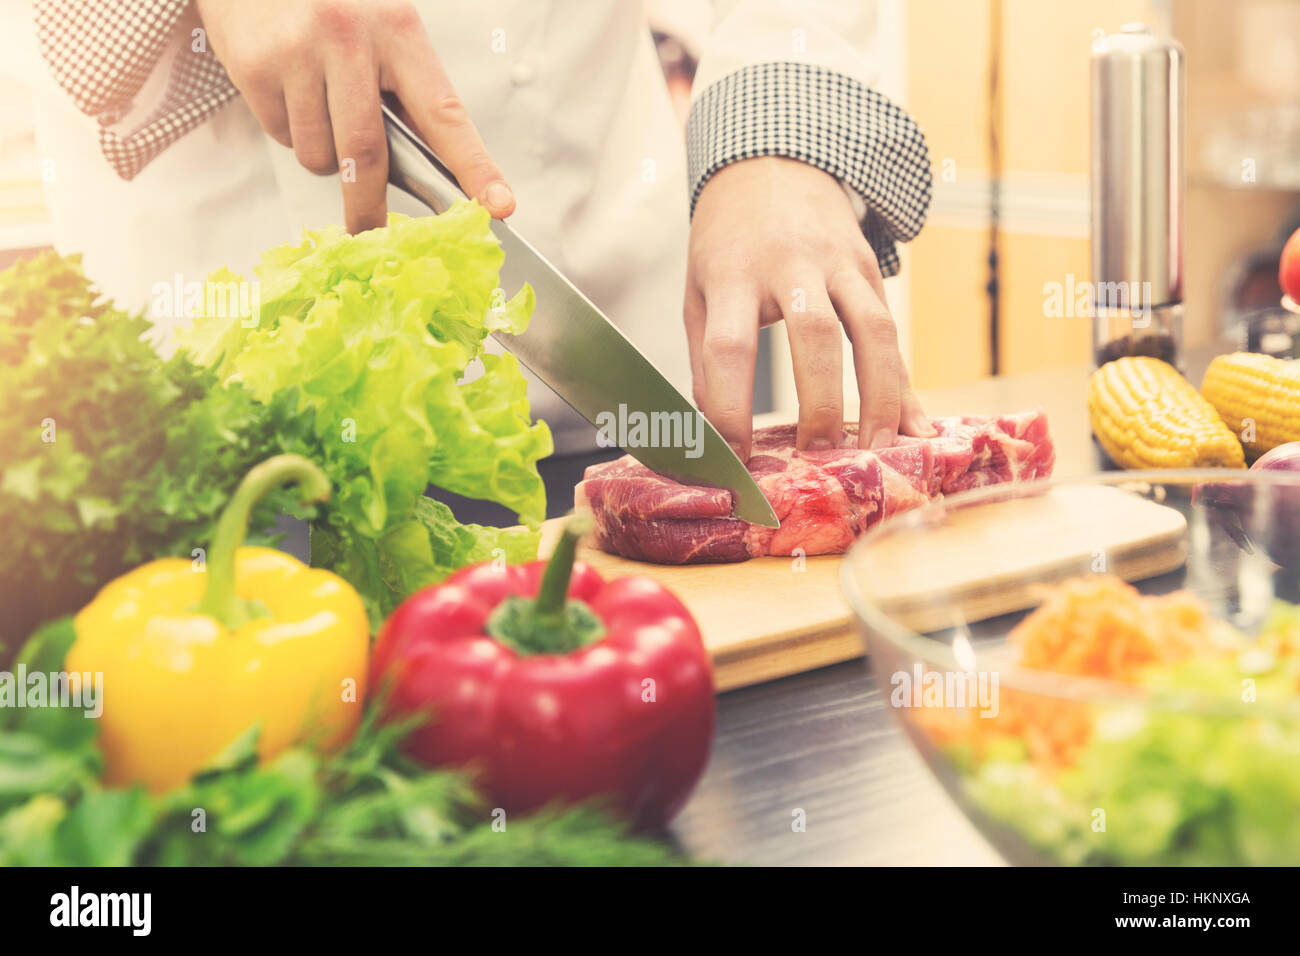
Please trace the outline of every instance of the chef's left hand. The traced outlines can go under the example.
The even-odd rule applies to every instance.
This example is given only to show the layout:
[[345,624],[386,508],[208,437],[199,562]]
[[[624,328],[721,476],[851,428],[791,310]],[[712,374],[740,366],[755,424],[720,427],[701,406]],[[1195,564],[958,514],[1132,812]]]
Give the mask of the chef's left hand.
[[835,177],[805,163],[780,157],[760,157],[731,164],[712,175],[699,196],[691,228],[684,313],[697,405],[745,460],[752,441],[752,397],[759,328],[785,319],[791,349],[799,407],[797,447],[834,447],[841,441],[843,421],[842,334],[850,339],[860,398],[859,447],[880,447],[892,444],[898,433],[928,437],[935,433],[912,390],[901,355],[876,256],[864,237],[848,197]]

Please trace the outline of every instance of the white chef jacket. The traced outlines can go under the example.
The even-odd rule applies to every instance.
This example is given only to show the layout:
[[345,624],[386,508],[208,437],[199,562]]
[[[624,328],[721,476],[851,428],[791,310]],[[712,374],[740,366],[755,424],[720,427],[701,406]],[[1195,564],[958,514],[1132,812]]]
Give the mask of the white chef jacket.
[[[421,0],[416,4],[447,73],[518,198],[511,224],[584,291],[686,395],[691,394],[688,355],[681,316],[690,206],[683,135],[672,111],[647,21],[648,3],[633,0]],[[199,281],[224,264],[248,276],[263,250],[298,239],[300,231],[344,220],[338,179],[315,176],[298,165],[292,152],[266,135],[240,97],[160,153],[130,182],[116,176],[97,147],[97,120],[80,112],[48,74],[36,81],[38,149],[48,169],[46,196],[59,252],[82,252],[86,273],[111,297],[128,309],[148,310],[158,283]],[[702,42],[695,94],[749,64],[775,60],[823,65],[870,85],[874,79],[869,50],[875,23],[874,3],[732,0],[713,4],[713,30]],[[550,423],[560,452],[594,447],[594,433],[545,387],[529,381],[534,415]],[[182,21],[156,67],[115,127],[127,131],[156,108],[167,86],[171,58],[190,42],[193,23]],[[418,215],[428,210],[390,188],[390,209]]]

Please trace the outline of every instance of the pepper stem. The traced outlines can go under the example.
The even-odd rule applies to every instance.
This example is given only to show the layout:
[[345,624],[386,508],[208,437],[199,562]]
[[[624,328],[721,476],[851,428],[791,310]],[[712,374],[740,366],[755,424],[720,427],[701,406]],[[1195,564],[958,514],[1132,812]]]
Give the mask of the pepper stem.
[[591,528],[591,516],[583,514],[574,516],[566,524],[543,573],[536,598],[513,595],[504,599],[490,615],[486,625],[487,633],[523,654],[549,653],[564,654],[601,639],[604,635],[604,626],[599,618],[583,601],[569,598],[568,593],[579,539]]
[[575,515],[567,522],[547,564],[540,584],[534,608],[535,615],[554,618],[563,615],[578,544],[581,537],[591,529],[592,519],[589,514],[581,513]]
[[214,618],[232,631],[254,617],[250,604],[239,597],[236,590],[236,555],[245,538],[252,509],[262,497],[280,485],[290,482],[298,484],[304,503],[328,500],[330,492],[329,479],[317,465],[301,455],[283,454],[269,459],[252,468],[243,479],[221,514],[208,556],[206,586],[198,607],[199,612]]

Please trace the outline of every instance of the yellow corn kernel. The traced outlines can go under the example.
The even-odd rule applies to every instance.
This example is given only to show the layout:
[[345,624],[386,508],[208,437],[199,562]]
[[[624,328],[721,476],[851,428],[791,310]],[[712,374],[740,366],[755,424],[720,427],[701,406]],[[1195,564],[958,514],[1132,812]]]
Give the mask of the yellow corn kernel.
[[1266,355],[1251,353],[1235,353],[1216,357],[1207,370],[1202,383],[1201,393],[1215,409],[1227,427],[1237,433],[1253,457],[1283,443],[1300,440],[1300,362],[1282,360]]
[[1101,446],[1116,463],[1126,468],[1147,468],[1246,467],[1242,447],[1234,433],[1227,428],[1215,409],[1172,365],[1152,357],[1132,356],[1108,362],[1094,372],[1089,382],[1088,403],[1091,426]]

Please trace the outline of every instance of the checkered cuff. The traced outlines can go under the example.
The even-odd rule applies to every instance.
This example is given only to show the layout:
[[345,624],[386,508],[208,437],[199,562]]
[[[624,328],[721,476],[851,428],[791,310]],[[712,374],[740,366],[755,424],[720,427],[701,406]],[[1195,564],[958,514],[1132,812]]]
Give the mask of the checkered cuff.
[[191,42],[184,42],[172,65],[165,92],[159,104],[135,129],[124,135],[110,128],[131,110],[132,101],[157,65],[190,0],[35,0],[34,15],[40,50],[61,88],[69,94],[79,109],[100,121],[99,140],[106,159],[123,179],[130,180],[166,147],[199,125],[238,94],[222,67],[205,43],[197,51]]
[[799,62],[772,62],[751,65],[728,75],[705,90],[694,103],[687,124],[686,135],[692,215],[702,187],[717,170],[736,161],[766,155],[790,157],[820,168],[844,182],[862,197],[868,210],[862,227],[885,276],[895,275],[900,267],[895,242],[912,240],[924,223],[932,192],[929,152],[924,135],[908,114],[882,95],[853,78],[821,66]]

